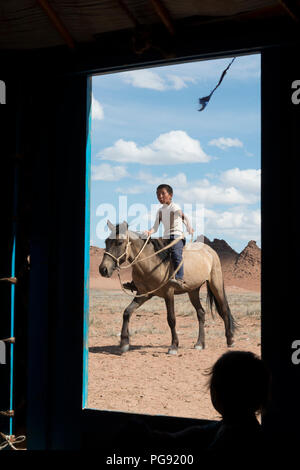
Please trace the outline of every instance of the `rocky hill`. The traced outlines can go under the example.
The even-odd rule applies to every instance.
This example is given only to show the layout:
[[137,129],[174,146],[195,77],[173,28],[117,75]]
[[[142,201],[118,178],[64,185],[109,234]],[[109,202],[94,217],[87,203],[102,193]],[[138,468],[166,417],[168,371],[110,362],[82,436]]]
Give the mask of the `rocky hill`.
[[257,246],[255,241],[251,240],[244,249],[239,255],[235,263],[234,270],[234,275],[239,278],[260,276],[261,266],[261,249]]
[[213,248],[218,254],[220,258],[225,281],[225,285],[234,285],[255,290],[260,290],[261,274],[261,250],[253,240],[249,241],[246,247],[239,253],[232,249],[228,243],[225,240],[215,239],[211,242],[206,236],[200,236],[197,240],[207,244]]
[[218,254],[220,258],[222,265],[224,269],[225,265],[235,263],[238,258],[239,254],[234,250],[230,247],[230,246],[225,240],[221,239],[215,239],[211,241],[206,237],[202,235],[202,236],[198,237],[196,241],[200,241],[212,247]]

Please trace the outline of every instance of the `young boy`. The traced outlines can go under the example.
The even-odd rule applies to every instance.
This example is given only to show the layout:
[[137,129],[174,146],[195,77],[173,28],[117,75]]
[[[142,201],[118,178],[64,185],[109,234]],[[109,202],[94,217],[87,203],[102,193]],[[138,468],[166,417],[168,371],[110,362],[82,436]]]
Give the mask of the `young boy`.
[[[160,222],[162,222],[164,229],[163,238],[171,241],[178,238],[181,238],[176,244],[171,247],[171,258],[173,263],[174,271],[178,267],[182,260],[182,251],[185,244],[185,239],[183,233],[182,221],[186,226],[189,234],[193,234],[194,231],[190,224],[188,219],[181,210],[180,206],[172,201],[173,194],[173,190],[171,186],[167,184],[160,184],[157,188],[156,192],[157,198],[162,205],[159,209],[157,213],[154,225],[151,229],[145,232],[148,236],[154,233],[158,230]],[[177,287],[184,288],[185,284],[183,278],[184,271],[182,265],[175,275],[175,279],[170,280],[170,285]]]

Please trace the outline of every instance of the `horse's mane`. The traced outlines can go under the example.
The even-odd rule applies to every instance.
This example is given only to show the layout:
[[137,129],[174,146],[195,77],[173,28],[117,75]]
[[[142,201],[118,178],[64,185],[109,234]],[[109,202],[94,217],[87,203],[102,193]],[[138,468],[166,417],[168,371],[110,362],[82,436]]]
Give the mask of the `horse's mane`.
[[[149,244],[150,242],[153,246],[155,251],[158,251],[162,249],[162,248],[170,243],[170,241],[162,238],[161,237],[159,238],[150,238],[148,242]],[[170,259],[170,248],[167,248],[167,249],[157,254],[158,257],[164,262],[168,262]]]
[[[170,240],[164,239],[160,237],[158,238],[151,238],[148,240],[148,244],[150,243],[153,247],[155,252],[159,251],[160,250],[170,243]],[[167,249],[157,254],[161,261],[166,262],[170,261],[170,248]],[[138,232],[129,231],[130,235],[133,239],[141,239],[145,241],[145,238],[141,235],[143,234],[136,233]]]

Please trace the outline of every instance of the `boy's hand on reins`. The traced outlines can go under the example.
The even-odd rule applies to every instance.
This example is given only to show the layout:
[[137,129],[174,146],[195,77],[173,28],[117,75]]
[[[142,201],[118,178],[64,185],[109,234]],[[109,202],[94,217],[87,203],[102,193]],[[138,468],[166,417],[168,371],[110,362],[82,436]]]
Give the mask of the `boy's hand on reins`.
[[153,233],[155,233],[151,230],[146,230],[142,233],[144,234],[148,236],[149,236]]

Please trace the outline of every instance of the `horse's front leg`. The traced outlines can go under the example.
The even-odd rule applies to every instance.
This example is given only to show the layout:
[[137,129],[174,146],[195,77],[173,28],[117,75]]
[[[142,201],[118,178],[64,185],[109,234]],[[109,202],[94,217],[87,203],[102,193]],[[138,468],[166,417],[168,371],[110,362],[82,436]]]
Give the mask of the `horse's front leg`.
[[170,347],[168,351],[168,354],[177,354],[178,347],[179,343],[175,327],[176,326],[176,322],[174,304],[174,294],[172,290],[172,293],[168,294],[165,298],[165,302],[167,309],[167,318],[168,324],[171,330],[172,342]]
[[151,298],[148,296],[143,296],[141,297],[135,297],[131,303],[127,306],[123,314],[123,322],[122,326],[121,335],[120,347],[122,352],[125,352],[129,350],[129,321],[132,313],[138,308],[145,302]]

